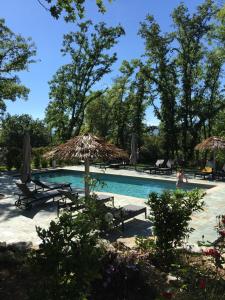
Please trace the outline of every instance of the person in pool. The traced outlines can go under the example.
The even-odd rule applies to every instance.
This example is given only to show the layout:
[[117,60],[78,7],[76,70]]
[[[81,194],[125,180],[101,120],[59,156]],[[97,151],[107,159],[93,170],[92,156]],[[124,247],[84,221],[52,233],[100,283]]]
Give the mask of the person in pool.
[[183,169],[179,169],[176,175],[177,179],[176,183],[176,187],[178,188],[182,186],[184,182],[184,178],[186,181],[187,184],[188,182],[186,175],[185,176],[184,171]]

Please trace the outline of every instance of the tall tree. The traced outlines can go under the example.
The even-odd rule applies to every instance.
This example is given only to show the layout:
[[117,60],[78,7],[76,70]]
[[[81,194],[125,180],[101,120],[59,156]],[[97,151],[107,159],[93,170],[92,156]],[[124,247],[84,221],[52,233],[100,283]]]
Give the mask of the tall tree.
[[17,74],[20,71],[27,70],[29,64],[35,61],[32,58],[36,53],[35,47],[33,43],[31,43],[31,39],[26,39],[21,36],[14,33],[7,27],[4,20],[0,18],[0,110],[3,114],[6,108],[5,100],[9,100],[14,101],[18,98],[26,99],[29,92],[29,89],[20,83],[20,80]]
[[110,139],[111,137],[111,133],[113,130],[114,123],[112,117],[112,108],[110,100],[110,98],[108,95],[108,90],[106,93],[97,98],[88,105],[87,108],[85,116],[85,121],[84,130],[88,132],[91,132],[106,139]]
[[88,104],[102,93],[89,93],[95,84],[111,71],[111,67],[117,59],[117,53],[109,54],[110,50],[117,42],[119,37],[125,33],[121,26],[107,28],[105,23],[100,23],[94,26],[94,31],[91,32],[90,28],[92,24],[91,20],[78,25],[80,30],[74,33],[72,32],[64,36],[62,53],[70,57],[71,62],[61,67],[56,73],[50,83],[50,97],[52,100],[47,107],[46,116],[47,121],[53,127],[62,132],[62,140],[68,139],[73,135],[79,134],[81,127],[83,123],[85,110]]
[[153,104],[157,116],[161,122],[160,130],[164,141],[164,148],[167,155],[173,157],[174,153],[181,149],[185,160],[192,159],[194,154],[194,148],[203,135],[208,137],[212,132],[212,125],[216,115],[220,110],[224,108],[225,102],[221,78],[225,59],[224,51],[222,45],[222,29],[218,29],[217,12],[219,11],[212,0],[207,0],[198,7],[195,13],[190,14],[187,8],[184,4],[179,5],[174,11],[172,15],[174,24],[174,32],[163,34],[153,17],[148,16],[145,22],[141,24],[140,34],[145,40],[145,53],[147,57],[146,64],[148,68],[146,75],[151,81],[152,93],[155,100]]
[[140,59],[136,59],[131,61],[130,66],[133,70],[133,74],[128,91],[129,114],[130,130],[130,139],[132,134],[135,134],[137,142],[137,146],[140,147],[142,143],[143,134],[144,130],[144,123],[145,113],[147,106],[150,102],[150,97],[151,93],[150,92],[149,81],[146,77],[147,68]]
[[146,21],[142,23],[139,33],[145,41],[145,53],[147,58],[146,65],[149,67],[145,69],[145,75],[150,81],[152,93],[152,104],[154,107],[155,113],[161,122],[162,133],[163,137],[163,147],[165,151],[165,155],[168,157],[174,157],[174,153],[177,149],[177,128],[176,121],[177,123],[176,112],[177,109],[176,98],[177,89],[176,84],[177,82],[176,69],[174,61],[171,57],[171,46],[172,38],[170,34],[162,34],[159,26],[152,16],[147,16]]
[[111,99],[112,111],[112,117],[114,121],[114,129],[112,133],[114,143],[123,148],[126,148],[126,138],[128,135],[128,127],[129,113],[128,92],[130,84],[131,76],[133,73],[133,68],[126,60],[122,64],[120,69],[121,73],[114,81],[113,85],[108,95]]
[[[178,54],[176,58],[177,72],[179,79],[179,103],[180,101],[179,114],[181,124],[182,142],[182,146],[185,159],[189,159],[193,157],[194,147],[199,138],[199,133],[202,126],[203,126],[207,120],[210,127],[210,119],[218,110],[219,91],[219,79],[221,75],[222,67],[224,60],[221,60],[215,53],[215,45],[208,46],[206,42],[211,35],[211,32],[215,29],[214,25],[217,9],[212,0],[206,0],[203,4],[198,7],[196,13],[191,15],[186,7],[182,4],[177,7],[173,13],[173,19],[176,31],[174,32],[175,42],[178,46],[176,49]],[[221,103],[222,107],[225,104]]]
[[124,60],[120,69],[120,75],[115,79],[111,88],[107,90],[104,96],[97,99],[88,106],[87,112],[85,120],[87,128],[100,135],[109,139],[119,146],[130,150],[131,137],[134,132],[138,138],[137,139],[138,145],[140,146],[144,129],[143,121],[144,121],[146,107],[149,100],[149,85],[143,70],[144,67],[141,61],[136,59],[129,62]]

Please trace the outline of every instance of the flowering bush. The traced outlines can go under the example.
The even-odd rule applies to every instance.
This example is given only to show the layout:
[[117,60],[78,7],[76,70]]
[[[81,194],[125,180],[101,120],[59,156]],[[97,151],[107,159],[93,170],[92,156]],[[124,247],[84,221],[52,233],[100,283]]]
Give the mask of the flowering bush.
[[127,250],[122,252],[119,250],[113,250],[115,251],[107,252],[102,261],[101,277],[93,282],[92,299],[101,300],[110,300],[119,299],[117,300],[129,299],[133,300],[140,299],[142,300],[157,299],[162,290],[166,290],[167,286],[166,280],[166,276],[150,265],[149,261],[146,256],[140,255],[137,251]]
[[212,242],[208,241],[206,242],[204,241],[204,237],[203,235],[203,240],[198,242],[198,246],[203,246],[205,249],[201,252],[210,259],[211,259],[211,263],[213,263],[216,269],[223,269],[224,267],[225,261],[224,257],[225,253],[225,217],[224,215],[220,215],[218,216],[217,217],[217,222],[216,229],[218,234],[218,238],[216,241]]
[[214,248],[212,248],[207,250],[202,252],[207,256],[211,256],[215,258],[219,258],[221,256],[219,252]]

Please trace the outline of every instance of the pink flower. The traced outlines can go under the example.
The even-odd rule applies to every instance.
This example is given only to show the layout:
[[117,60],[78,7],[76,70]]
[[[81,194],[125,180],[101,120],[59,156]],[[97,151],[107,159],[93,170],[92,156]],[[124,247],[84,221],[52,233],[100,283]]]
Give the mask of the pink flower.
[[212,248],[203,252],[206,256],[211,256],[215,258],[216,258],[220,257],[220,253],[214,248]]
[[168,291],[164,291],[166,292],[162,292],[161,295],[163,297],[166,299],[172,299],[173,295],[173,293]]
[[200,279],[199,284],[199,288],[201,289],[205,289],[206,287],[206,283],[205,279]]
[[220,230],[219,233],[222,237],[225,237],[225,231]]

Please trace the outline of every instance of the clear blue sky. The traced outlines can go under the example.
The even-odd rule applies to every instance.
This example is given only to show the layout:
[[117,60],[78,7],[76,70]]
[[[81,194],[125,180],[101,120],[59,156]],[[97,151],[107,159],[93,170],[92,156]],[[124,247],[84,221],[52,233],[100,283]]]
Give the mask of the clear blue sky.
[[[37,47],[37,63],[30,65],[29,72],[21,72],[20,77],[23,84],[31,89],[28,100],[26,101],[7,102],[7,111],[12,114],[18,114],[27,113],[31,115],[35,118],[43,118],[45,110],[49,101],[49,89],[48,82],[56,71],[65,61],[60,52],[63,34],[76,29],[76,24],[67,24],[62,20],[54,20],[40,5],[37,0],[1,0],[1,7],[0,18],[4,18],[8,27],[16,33],[20,33],[23,37],[32,37]],[[140,57],[144,51],[144,47],[143,42],[137,34],[139,27],[139,23],[144,20],[146,14],[153,14],[161,26],[162,30],[167,31],[171,31],[171,20],[170,15],[172,11],[180,2],[179,0],[114,0],[111,4],[107,4],[107,12],[103,15],[98,13],[94,0],[87,0],[87,10],[86,17],[92,19],[95,24],[100,21],[104,21],[109,25],[116,25],[120,23],[125,29],[127,35],[122,37],[115,49],[118,55],[118,60],[113,66],[111,74],[104,77],[98,86],[103,87],[111,84],[113,78],[118,74],[118,70],[122,61]],[[157,124],[158,122],[153,113],[151,108],[147,109],[146,121],[150,124]],[[197,0],[185,0],[184,2],[191,10],[204,1]]]

